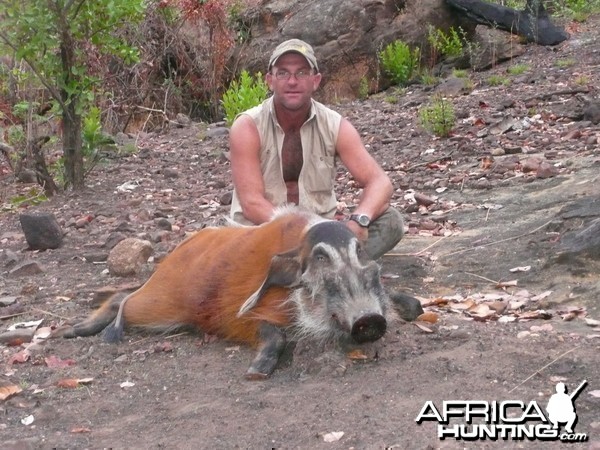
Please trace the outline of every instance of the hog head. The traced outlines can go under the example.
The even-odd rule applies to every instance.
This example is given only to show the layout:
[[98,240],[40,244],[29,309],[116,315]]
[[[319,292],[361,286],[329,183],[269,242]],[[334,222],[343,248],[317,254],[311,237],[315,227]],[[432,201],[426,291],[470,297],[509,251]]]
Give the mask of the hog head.
[[349,336],[357,343],[376,341],[384,335],[387,327],[386,316],[389,310],[389,299],[381,284],[379,265],[368,257],[361,244],[352,232],[342,223],[334,221],[323,221],[311,226],[304,235],[298,247],[292,251],[274,256],[267,276],[263,284],[241,307],[239,316],[251,310],[270,287],[277,286],[292,288],[288,301],[295,305],[296,314],[294,331],[297,337],[310,337],[318,339],[325,339]]

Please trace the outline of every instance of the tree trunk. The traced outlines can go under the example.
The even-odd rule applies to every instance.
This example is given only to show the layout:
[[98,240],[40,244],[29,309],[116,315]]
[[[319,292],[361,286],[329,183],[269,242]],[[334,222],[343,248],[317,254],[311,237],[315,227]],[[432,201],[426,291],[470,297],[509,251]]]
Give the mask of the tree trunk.
[[78,94],[75,92],[70,94],[65,87],[72,87],[76,85],[75,75],[71,72],[75,64],[75,46],[72,37],[67,29],[64,29],[61,36],[61,40],[60,49],[65,88],[61,89],[61,95],[64,107],[63,114],[63,149],[66,183],[67,185],[71,185],[74,190],[79,190],[84,188],[84,170],[81,129],[82,121],[81,116],[78,110],[79,102]]
[[482,0],[445,0],[448,5],[464,14],[468,18],[476,23],[498,28],[522,36],[529,42],[533,42],[542,45],[555,45],[569,38],[568,33],[563,29],[553,24],[543,5],[542,0],[528,0],[524,10],[518,11],[501,5],[489,3]]
[[82,123],[81,117],[76,110],[76,102],[72,98],[67,105],[63,120],[63,148],[65,172],[67,185],[71,185],[73,189],[78,190],[83,189],[85,185],[84,180],[84,167],[82,151],[81,122]]

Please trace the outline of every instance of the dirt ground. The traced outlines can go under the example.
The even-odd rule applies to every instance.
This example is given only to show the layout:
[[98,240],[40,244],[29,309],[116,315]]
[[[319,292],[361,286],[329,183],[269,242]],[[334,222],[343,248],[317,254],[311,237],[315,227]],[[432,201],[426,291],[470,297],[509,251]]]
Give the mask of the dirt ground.
[[[419,297],[438,322],[394,323],[381,341],[363,349],[366,360],[351,359],[347,348],[303,342],[292,348],[270,379],[260,382],[246,381],[243,376],[254,356],[253,349],[191,333],[162,336],[130,332],[122,344],[108,345],[98,337],[47,341],[21,363],[15,359],[24,346],[0,346],[2,386],[17,386],[23,390],[0,403],[0,439],[3,448],[223,448],[391,448],[414,449],[451,448],[600,448],[600,331],[593,320],[599,320],[600,261],[585,256],[563,261],[557,259],[564,235],[585,227],[594,216],[595,200],[600,198],[600,126],[569,115],[588,98],[598,97],[600,53],[598,18],[571,29],[572,39],[554,48],[527,46],[524,56],[483,73],[470,74],[474,90],[454,99],[460,120],[451,139],[436,139],[418,127],[417,108],[432,92],[420,86],[402,93],[390,91],[367,100],[333,106],[352,120],[397,187],[392,203],[403,211],[408,233],[395,250],[381,259],[383,281],[389,291],[402,290]],[[111,158],[91,174],[85,192],[64,194],[26,210],[53,212],[66,233],[62,248],[41,252],[29,252],[17,218],[26,208],[10,208],[0,213],[0,299],[14,296],[21,311],[13,318],[0,306],[2,332],[13,323],[43,319],[44,327],[89,314],[93,293],[104,286],[144,281],[155,267],[152,260],[140,276],[122,280],[108,275],[105,262],[112,241],[127,236],[152,240],[157,260],[172,249],[187,233],[218,221],[228,210],[226,198],[230,188],[225,136],[197,124],[163,133],[142,133],[136,137],[139,153]],[[578,417],[575,432],[587,434],[588,442],[571,444],[537,440],[439,440],[435,421],[415,422],[428,400],[441,408],[443,400],[536,401],[544,409],[560,380],[572,391],[585,379],[588,384],[574,400]],[[497,134],[484,132],[505,117],[535,119],[531,128],[516,128]],[[358,193],[341,167],[339,199],[350,206]],[[30,188],[5,177],[1,186],[3,203]],[[12,269],[24,261],[35,261],[43,272],[18,276]],[[468,303],[505,302],[501,312],[464,309]],[[532,158],[550,163],[550,177],[524,167]],[[434,201],[427,207],[414,205],[411,194],[417,192]],[[510,85],[490,86],[489,75],[509,78]],[[516,63],[528,67],[523,75],[509,75],[507,69]],[[583,89],[589,92],[544,97],[548,92]],[[157,221],[167,218],[172,230],[158,230]],[[65,380],[82,380],[75,388],[61,387]],[[131,189],[118,188],[127,182],[135,182]]]

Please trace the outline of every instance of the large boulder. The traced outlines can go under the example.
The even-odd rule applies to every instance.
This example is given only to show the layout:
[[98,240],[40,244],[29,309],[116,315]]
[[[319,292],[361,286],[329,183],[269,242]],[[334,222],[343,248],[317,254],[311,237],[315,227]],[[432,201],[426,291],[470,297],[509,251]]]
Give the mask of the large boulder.
[[366,77],[372,93],[390,86],[390,81],[380,76],[377,54],[385,45],[399,39],[412,46],[422,47],[427,44],[428,24],[447,31],[452,27],[461,27],[470,35],[475,26],[450,11],[443,0],[321,0],[317,2],[310,0],[269,0],[243,13],[241,20],[248,28],[250,38],[234,50],[235,67],[245,68],[252,73],[266,71],[270,54],[278,43],[291,38],[299,38],[313,45],[324,80],[317,98],[327,102],[349,98],[355,98],[362,78]]

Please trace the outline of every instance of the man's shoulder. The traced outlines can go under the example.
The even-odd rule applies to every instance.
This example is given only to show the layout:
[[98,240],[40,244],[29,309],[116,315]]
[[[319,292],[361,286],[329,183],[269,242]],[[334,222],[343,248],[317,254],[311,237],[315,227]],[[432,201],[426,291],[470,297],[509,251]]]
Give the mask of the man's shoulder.
[[331,118],[338,120],[341,118],[341,114],[336,111],[330,107],[312,98],[312,104],[314,115],[319,116],[323,116]]
[[272,96],[263,101],[259,104],[240,113],[240,115],[247,115],[253,118],[255,118],[262,113],[267,112],[267,113],[271,111]]

